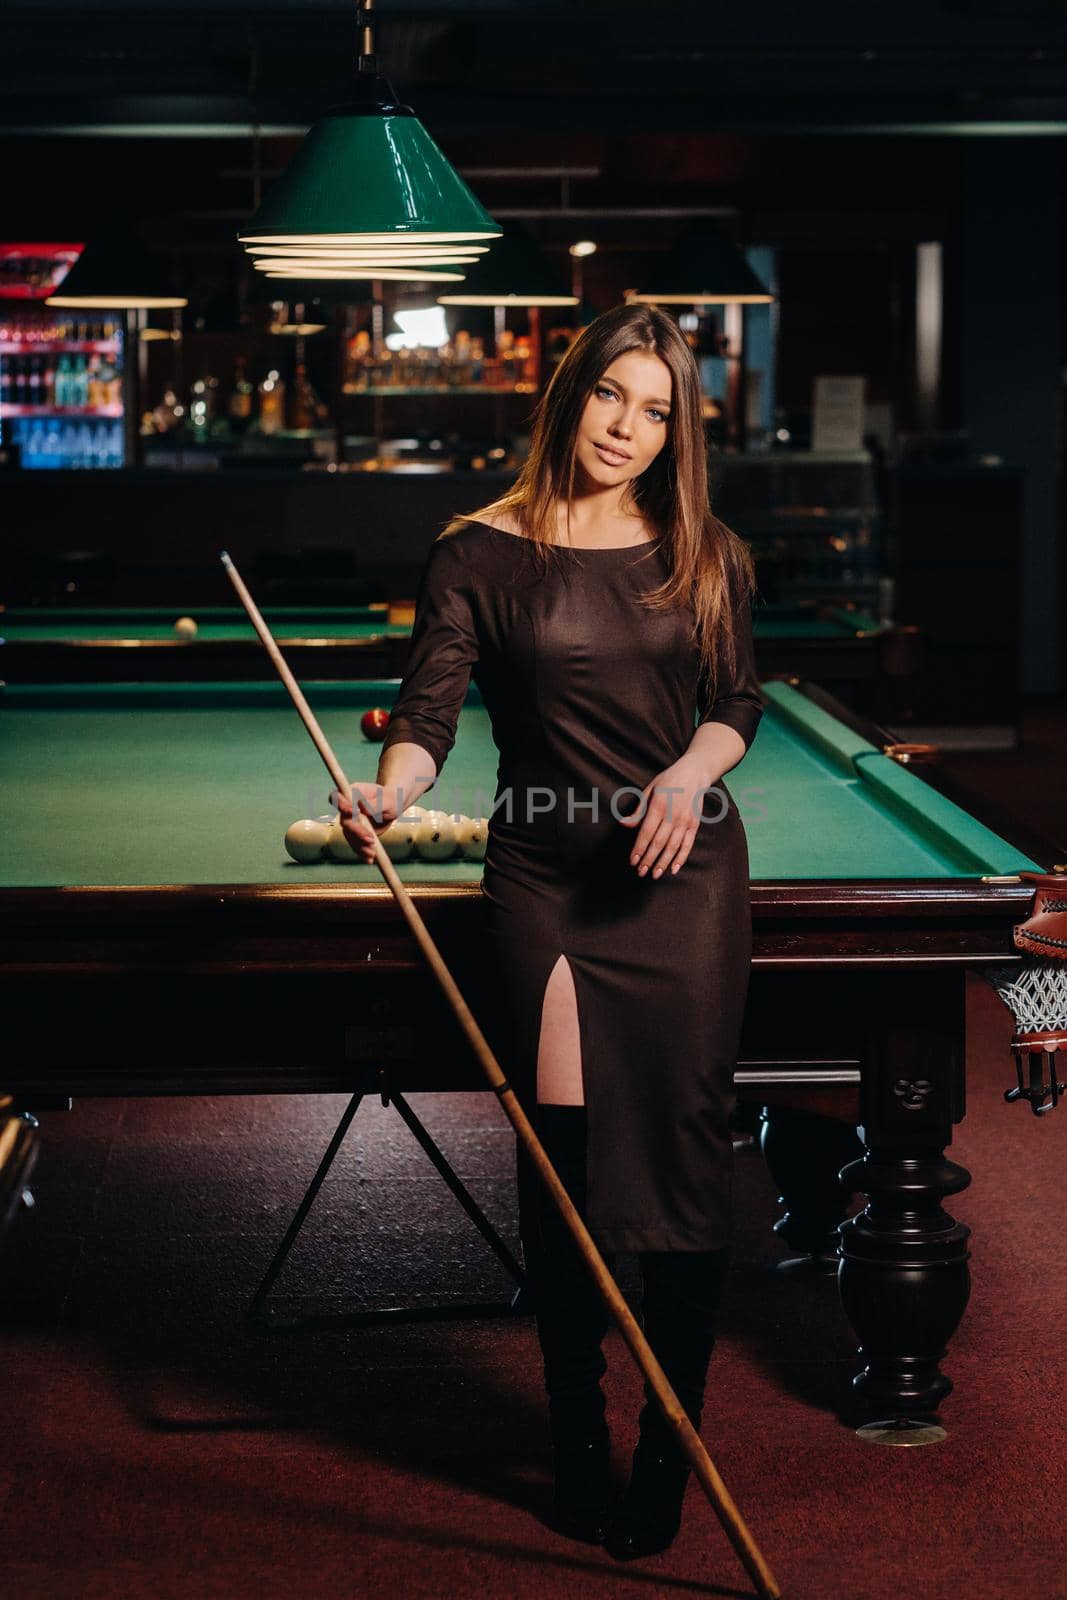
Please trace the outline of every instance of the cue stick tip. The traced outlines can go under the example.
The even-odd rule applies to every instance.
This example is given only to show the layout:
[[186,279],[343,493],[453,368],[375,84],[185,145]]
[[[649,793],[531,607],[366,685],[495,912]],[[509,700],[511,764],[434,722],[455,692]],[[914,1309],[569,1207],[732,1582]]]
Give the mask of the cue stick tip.
[[219,552],[220,559],[224,566],[232,567],[233,563],[227,551],[223,550]]

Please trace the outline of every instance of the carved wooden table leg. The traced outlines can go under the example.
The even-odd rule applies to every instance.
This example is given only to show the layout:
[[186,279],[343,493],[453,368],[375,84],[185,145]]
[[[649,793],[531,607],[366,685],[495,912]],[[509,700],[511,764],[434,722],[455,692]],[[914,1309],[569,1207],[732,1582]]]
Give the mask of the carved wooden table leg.
[[963,1315],[969,1295],[968,1228],[951,1218],[941,1200],[968,1187],[970,1174],[935,1147],[922,1154],[878,1146],[846,1169],[845,1180],[868,1195],[868,1207],[842,1227],[839,1286],[844,1308],[861,1341],[864,1370],[854,1381],[856,1387],[879,1411],[891,1416],[932,1413],[952,1390],[951,1381],[938,1366]]
[[894,1418],[934,1412],[953,1386],[938,1366],[965,1310],[969,1294],[969,1229],[951,1216],[942,1203],[969,1185],[970,1173],[943,1154],[964,1111],[964,1044],[963,973],[950,971],[942,975],[902,975],[883,997],[879,1027],[870,1040],[863,1086],[863,1130],[868,1153],[845,1169],[842,1180],[868,1197],[867,1208],[842,1226],[839,1283],[844,1308],[861,1341],[864,1370],[854,1381],[857,1389],[881,1414]]

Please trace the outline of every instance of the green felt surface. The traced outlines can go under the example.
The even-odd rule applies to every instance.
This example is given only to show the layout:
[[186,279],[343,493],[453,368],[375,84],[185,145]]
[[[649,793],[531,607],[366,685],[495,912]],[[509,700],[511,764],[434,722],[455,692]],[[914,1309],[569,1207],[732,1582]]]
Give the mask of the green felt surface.
[[870,637],[885,631],[885,625],[869,613],[838,607],[826,608],[818,612],[801,608],[755,607],[753,614],[753,632],[755,638],[769,641],[789,639],[823,641]]
[[[192,649],[200,642],[244,641],[255,646],[258,638],[242,608],[219,607],[178,610],[146,608],[11,609],[0,614],[0,640],[41,643],[100,642],[112,640],[167,641]],[[410,634],[410,626],[388,623],[386,610],[362,606],[346,607],[264,607],[263,616],[278,640],[312,638],[361,640],[377,635],[400,639]],[[199,629],[194,641],[178,641],[173,624],[182,615],[192,615]]]
[[[192,615],[198,624],[198,641],[256,640],[254,631],[240,607],[188,608],[184,611],[161,608],[13,608],[0,613],[0,640],[66,643],[81,640],[175,640],[173,625],[180,615]],[[339,607],[264,607],[264,616],[279,638],[363,638],[373,633],[402,638],[410,633],[409,625],[388,624],[386,611],[365,606]],[[794,607],[761,607],[754,612],[754,634],[757,639],[825,641],[863,637],[882,631],[878,620],[868,614],[836,608],[820,612]]]
[[[382,882],[377,868],[326,862],[303,867],[288,861],[282,839],[290,821],[325,812],[329,783],[319,758],[280,685],[258,684],[10,686],[0,693],[0,884],[11,886],[102,884]],[[784,683],[768,683],[768,707],[752,749],[727,781],[747,827],[753,880],[818,880],[947,878],[1041,868]],[[388,682],[309,684],[304,689],[350,779],[374,781],[378,752],[359,732],[359,716],[369,705],[391,705],[398,685]],[[486,813],[495,789],[496,757],[485,712],[472,689],[443,778],[422,803]],[[431,865],[417,860],[399,864],[402,879],[448,883],[476,882],[482,868],[463,861]]]

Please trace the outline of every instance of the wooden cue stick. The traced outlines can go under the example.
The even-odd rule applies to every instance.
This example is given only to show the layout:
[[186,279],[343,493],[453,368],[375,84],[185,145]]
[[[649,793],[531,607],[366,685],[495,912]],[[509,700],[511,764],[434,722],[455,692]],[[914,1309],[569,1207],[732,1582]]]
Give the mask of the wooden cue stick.
[[[780,1592],[771,1570],[672,1387],[543,1148],[376,832],[373,836],[375,863],[380,869],[521,1143],[553,1198],[640,1371],[649,1384],[676,1439],[759,1594],[767,1600],[779,1600]],[[351,786],[261,614],[227,552],[221,552],[221,560],[258,635],[267,650],[338,790],[351,799]]]

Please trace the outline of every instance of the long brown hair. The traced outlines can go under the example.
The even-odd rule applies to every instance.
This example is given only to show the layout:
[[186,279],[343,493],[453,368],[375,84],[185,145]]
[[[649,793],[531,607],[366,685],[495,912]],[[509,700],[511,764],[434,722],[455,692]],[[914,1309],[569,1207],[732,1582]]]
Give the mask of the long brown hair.
[[663,544],[670,569],[668,579],[642,597],[656,611],[689,605],[694,617],[694,636],[713,695],[720,671],[729,677],[737,664],[734,606],[754,594],[755,578],[751,554],[745,542],[714,515],[710,507],[699,373],[691,350],[673,319],[650,305],[622,305],[599,316],[578,336],[557,367],[533,415],[531,449],[512,488],[482,512],[454,518],[441,537],[456,533],[467,523],[497,512],[511,512],[525,536],[540,546],[544,555],[556,542],[556,509],[573,499],[576,471],[575,446],[581,415],[592,392],[616,358],[633,351],[652,352],[666,364],[673,378],[667,442],[643,474],[629,486],[636,509]]

